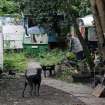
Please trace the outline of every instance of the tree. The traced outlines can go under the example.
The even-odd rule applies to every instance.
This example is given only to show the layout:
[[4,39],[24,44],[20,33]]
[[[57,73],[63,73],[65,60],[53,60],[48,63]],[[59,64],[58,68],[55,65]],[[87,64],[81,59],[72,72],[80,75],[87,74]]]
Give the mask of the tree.
[[91,5],[93,14],[94,16],[96,27],[97,34],[99,45],[100,53],[103,57],[104,61],[105,59],[105,9],[104,4],[105,6],[105,1],[103,0],[90,0]]
[[[71,18],[69,17],[77,17],[87,15],[89,12],[90,14],[90,5],[88,1],[89,0],[20,0],[22,1],[18,0],[14,0],[20,5],[20,10],[24,12],[26,14],[31,14],[35,16],[36,16],[42,13],[48,13],[61,11],[59,12],[65,12],[69,18],[70,20]],[[68,15],[69,13],[70,15],[70,16]]]
[[9,0],[0,0],[0,13],[1,15],[5,14],[18,13],[19,11],[19,5],[13,1]]

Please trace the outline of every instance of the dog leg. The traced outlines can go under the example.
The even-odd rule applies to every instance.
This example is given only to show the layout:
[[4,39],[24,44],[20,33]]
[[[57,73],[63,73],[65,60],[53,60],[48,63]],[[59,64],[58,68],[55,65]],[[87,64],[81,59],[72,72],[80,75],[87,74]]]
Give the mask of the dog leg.
[[32,97],[33,85],[32,83],[31,83],[29,83],[30,89],[30,94]]
[[35,92],[34,92],[36,96],[36,84],[34,82],[34,88]]
[[50,78],[52,75],[52,70],[50,68],[49,73]]
[[24,97],[24,93],[27,86],[27,82],[25,80],[24,88],[22,93],[22,97]]
[[54,68],[54,77],[56,74],[56,72]]
[[40,88],[40,84],[38,84],[37,89],[37,95],[39,96],[40,95],[39,92]]
[[46,79],[46,70],[44,70],[44,76]]

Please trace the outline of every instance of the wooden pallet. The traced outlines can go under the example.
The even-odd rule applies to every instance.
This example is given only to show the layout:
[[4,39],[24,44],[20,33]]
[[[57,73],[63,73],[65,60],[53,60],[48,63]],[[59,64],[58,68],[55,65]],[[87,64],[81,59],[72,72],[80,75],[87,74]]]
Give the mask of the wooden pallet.
[[92,95],[96,96],[97,97],[105,97],[105,86],[101,84],[98,84],[93,91]]

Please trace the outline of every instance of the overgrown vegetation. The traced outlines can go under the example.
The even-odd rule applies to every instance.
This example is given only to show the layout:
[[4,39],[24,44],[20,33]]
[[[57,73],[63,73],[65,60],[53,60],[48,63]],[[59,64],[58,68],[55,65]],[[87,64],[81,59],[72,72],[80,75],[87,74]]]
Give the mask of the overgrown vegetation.
[[19,4],[15,2],[12,0],[0,0],[0,15],[8,14],[19,13]]
[[75,73],[75,67],[65,65],[64,62],[67,60],[76,60],[76,56],[72,53],[67,51],[68,50],[53,49],[55,50],[51,50],[47,52],[40,53],[38,57],[37,55],[35,58],[38,62],[40,62],[41,65],[46,66],[57,65],[55,66],[56,70],[56,74],[55,78],[58,79],[63,80],[68,82],[72,82],[73,81],[72,78],[72,74]]
[[27,65],[26,60],[26,56],[25,58],[24,53],[4,53],[4,69],[5,71],[12,70],[16,70],[17,72],[21,72],[25,70],[26,68],[26,63]]
[[75,71],[70,68],[65,68],[60,75],[56,75],[56,79],[59,79],[64,81],[71,82],[73,81],[72,76],[72,75]]
[[50,65],[55,65],[61,62],[63,58],[64,58],[67,51],[65,51],[67,50],[63,51],[59,49],[56,49],[52,50],[38,54],[40,55],[35,57],[37,61],[41,63],[41,65],[45,65],[43,66]]
[[[33,55],[36,62],[37,60],[41,65],[45,66],[56,65],[60,65],[61,67],[60,72],[58,69],[57,72],[56,77],[54,78],[62,80],[69,82],[72,82],[72,75],[75,71],[75,68],[72,68],[71,66],[71,68],[67,66],[63,67],[62,62],[63,61],[67,58],[67,59],[71,60],[75,60],[75,56],[74,54],[69,52],[66,50],[56,49],[52,49],[54,50],[49,50],[46,52],[39,52],[39,55]],[[26,58],[27,58],[24,53],[12,53],[14,52],[10,53],[6,52],[5,54],[4,52],[4,68],[5,72],[8,72],[10,70],[15,70],[17,72],[23,72],[26,68],[27,62]]]
[[51,13],[56,12],[65,13],[67,18],[68,20],[69,18],[69,22],[72,21],[74,20],[72,19],[79,17],[84,16],[91,13],[90,5],[89,0],[41,0],[35,1],[37,0],[30,0],[32,1],[28,0],[0,0],[0,14],[8,14],[19,13],[23,12],[25,14],[32,14],[35,18],[35,19],[39,18],[38,19],[42,17],[45,18],[45,14],[47,16],[49,13],[51,16]]

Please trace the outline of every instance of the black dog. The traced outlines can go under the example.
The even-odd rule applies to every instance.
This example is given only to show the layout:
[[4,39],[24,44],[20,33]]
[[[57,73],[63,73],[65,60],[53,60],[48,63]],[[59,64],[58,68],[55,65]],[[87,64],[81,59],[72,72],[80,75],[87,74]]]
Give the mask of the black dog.
[[[46,72],[49,71],[49,76],[51,77],[51,76],[53,76],[53,74],[55,74],[55,65],[51,65],[51,66],[42,66],[42,68],[44,73],[44,76],[46,78],[46,74],[48,74]],[[53,72],[54,72],[54,73]]]
[[27,86],[29,83],[30,89],[30,94],[32,97],[33,86],[35,86],[35,94],[39,96],[39,92],[41,81],[41,76],[42,68],[36,68],[37,73],[36,74],[30,75],[28,74],[28,70],[26,71],[25,76],[26,78],[24,88],[22,95],[24,98],[24,93]]

